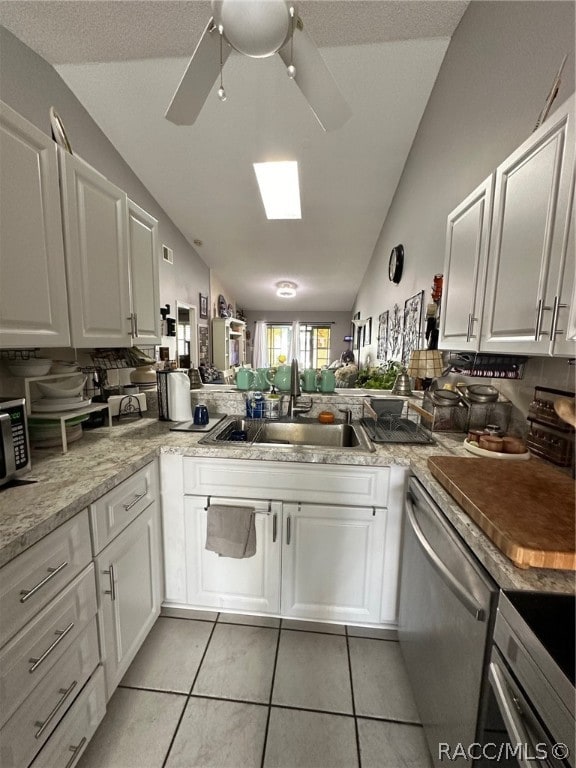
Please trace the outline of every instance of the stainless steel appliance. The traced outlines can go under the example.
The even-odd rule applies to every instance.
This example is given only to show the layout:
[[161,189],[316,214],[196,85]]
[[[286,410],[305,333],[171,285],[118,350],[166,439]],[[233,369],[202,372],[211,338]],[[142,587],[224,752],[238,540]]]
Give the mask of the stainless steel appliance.
[[483,755],[476,765],[486,767],[495,763],[494,756],[502,757],[499,765],[527,768],[575,766],[575,596],[544,593],[509,592],[500,594],[494,633],[494,643],[489,666],[488,715],[481,741]]
[[0,487],[30,471],[31,467],[30,450],[25,403],[25,398],[0,398]]
[[487,663],[488,647],[494,621],[497,586],[472,555],[418,479],[410,478],[407,496],[401,583],[399,622],[399,636],[401,648],[434,765],[469,766],[470,762],[465,755],[452,755],[449,760],[442,751],[442,745],[472,744],[477,741],[482,726],[483,712],[481,704],[487,683]]

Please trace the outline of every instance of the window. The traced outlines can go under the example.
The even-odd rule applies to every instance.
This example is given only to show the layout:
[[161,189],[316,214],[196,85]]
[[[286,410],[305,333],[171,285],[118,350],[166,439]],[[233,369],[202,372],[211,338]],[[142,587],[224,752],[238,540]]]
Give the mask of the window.
[[330,327],[324,326],[306,325],[302,324],[300,327],[300,346],[299,363],[302,368],[320,368],[330,364]]
[[[330,364],[330,338],[331,328],[327,325],[306,324],[302,323],[300,327],[299,350],[298,361],[301,369],[310,368],[320,368]],[[288,363],[290,362],[290,353],[292,329],[291,324],[267,324],[267,333],[268,365],[273,366],[277,364],[279,355],[284,355]]]

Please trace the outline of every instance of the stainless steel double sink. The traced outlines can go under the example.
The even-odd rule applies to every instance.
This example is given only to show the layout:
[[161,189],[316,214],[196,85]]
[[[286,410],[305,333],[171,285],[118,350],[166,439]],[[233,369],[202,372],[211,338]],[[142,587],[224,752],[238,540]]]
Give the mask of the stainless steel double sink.
[[243,419],[236,416],[226,418],[198,442],[203,445],[238,447],[243,444],[261,447],[272,447],[276,448],[294,446],[309,448],[336,448],[348,451],[375,451],[375,447],[360,424],[322,424],[313,420],[277,421]]

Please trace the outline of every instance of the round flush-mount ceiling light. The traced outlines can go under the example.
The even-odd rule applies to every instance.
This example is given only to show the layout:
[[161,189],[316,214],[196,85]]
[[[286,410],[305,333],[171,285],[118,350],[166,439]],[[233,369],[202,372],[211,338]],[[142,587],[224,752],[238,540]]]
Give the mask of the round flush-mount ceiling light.
[[296,294],[296,290],[297,286],[294,282],[288,281],[282,281],[276,284],[277,289],[275,294],[279,297],[284,298],[293,298]]

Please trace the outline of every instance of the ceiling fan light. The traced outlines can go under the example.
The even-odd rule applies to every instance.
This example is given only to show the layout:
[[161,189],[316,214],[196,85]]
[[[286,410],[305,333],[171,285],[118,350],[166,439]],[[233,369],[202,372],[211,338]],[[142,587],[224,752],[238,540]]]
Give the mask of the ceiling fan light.
[[287,72],[288,76],[290,79],[294,79],[296,75],[296,70],[294,66],[295,65],[290,64],[287,68]]
[[227,97],[225,90],[222,86],[218,90],[218,96],[221,101],[224,102],[226,101]]
[[291,298],[295,297],[297,285],[290,281],[283,281],[278,283],[277,282],[277,287],[276,296],[283,298]]
[[212,6],[218,27],[223,28],[225,37],[233,48],[246,55],[256,58],[262,58],[270,56],[277,52],[286,42],[292,29],[290,7],[286,0],[213,0]]

